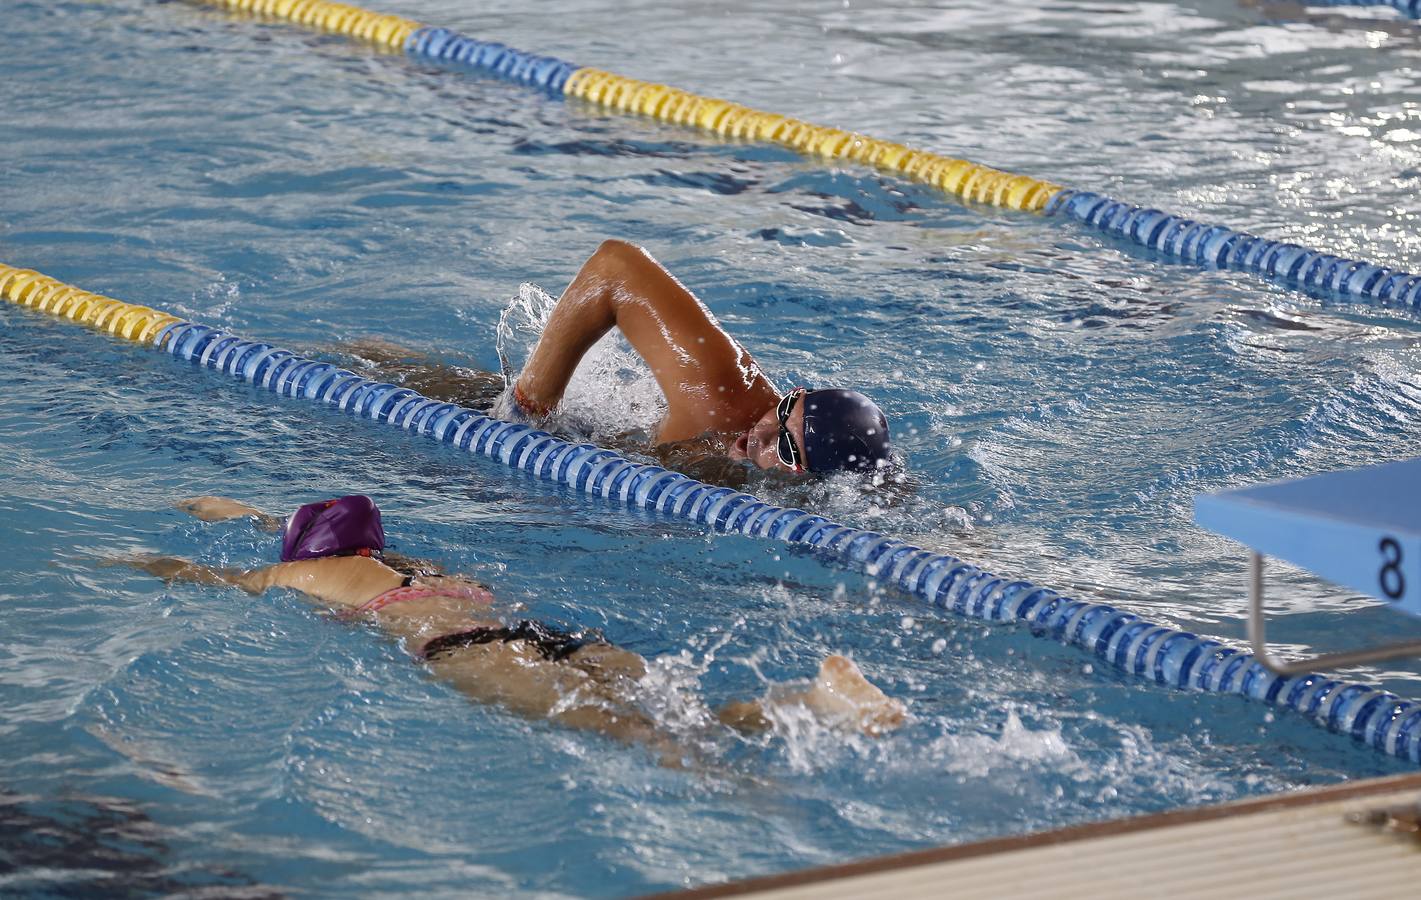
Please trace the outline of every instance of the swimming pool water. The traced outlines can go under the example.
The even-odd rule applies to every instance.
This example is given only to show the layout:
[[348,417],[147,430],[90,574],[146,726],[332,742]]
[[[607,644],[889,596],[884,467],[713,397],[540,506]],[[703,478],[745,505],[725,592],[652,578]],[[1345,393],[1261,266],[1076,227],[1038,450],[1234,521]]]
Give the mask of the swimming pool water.
[[[417,886],[434,894],[618,896],[1391,772],[1405,765],[1259,704],[1156,688],[1022,630],[953,620],[802,553],[592,503],[447,448],[242,387],[211,373],[7,306],[0,309],[0,539],[0,828],[5,890],[56,892],[104,883],[155,894],[210,884],[227,893],[371,894]],[[1244,552],[1189,524],[1196,492],[1414,455],[1421,398],[1416,319],[1309,299],[1246,277],[1172,264],[1050,220],[952,204],[930,189],[540,97],[518,87],[377,54],[348,42],[178,3],[5,3],[14,48],[0,81],[8,128],[0,158],[0,258],[91,289],[316,353],[377,336],[454,363],[494,370],[497,317],[524,280],[557,292],[604,236],[642,242],[703,298],[781,383],[857,383],[884,403],[913,478],[906,496],[762,483],[758,492],[1181,628],[1235,640],[1243,633]],[[560,4],[555,12],[392,0],[378,8],[541,52],[896,140],[1339,253],[1420,270],[1421,108],[1415,103],[1421,31],[1388,11],[1223,3],[897,4]],[[691,723],[712,705],[810,672],[826,652],[848,652],[915,717],[887,740],[843,739],[793,719],[767,740],[717,739],[715,772],[666,772],[646,753],[469,704],[423,675],[400,648],[288,597],[163,584],[103,561],[143,550],[247,567],[275,560],[271,539],[236,523],[204,527],[169,508],[179,496],[231,493],[274,511],[356,489],[380,500],[394,547],[484,578],[533,615],[593,628],[657,660],[646,702],[669,722]],[[1338,649],[1407,627],[1389,613],[1290,570],[1278,573],[1270,634],[1294,651]],[[1349,671],[1412,699],[1421,695],[1421,666]]]

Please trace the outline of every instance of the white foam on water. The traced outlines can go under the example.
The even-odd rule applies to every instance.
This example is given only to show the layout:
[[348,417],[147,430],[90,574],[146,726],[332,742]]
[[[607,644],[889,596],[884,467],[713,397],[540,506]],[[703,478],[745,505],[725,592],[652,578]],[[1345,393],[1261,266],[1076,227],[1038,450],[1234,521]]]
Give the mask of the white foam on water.
[[1078,772],[1084,764],[1065,739],[1060,726],[1032,729],[1023,723],[1015,710],[1007,710],[1007,717],[998,734],[966,733],[945,734],[932,741],[925,749],[924,755],[935,762],[943,771],[975,778],[985,777],[995,769],[1028,767],[1045,765],[1055,771],[1069,774]]

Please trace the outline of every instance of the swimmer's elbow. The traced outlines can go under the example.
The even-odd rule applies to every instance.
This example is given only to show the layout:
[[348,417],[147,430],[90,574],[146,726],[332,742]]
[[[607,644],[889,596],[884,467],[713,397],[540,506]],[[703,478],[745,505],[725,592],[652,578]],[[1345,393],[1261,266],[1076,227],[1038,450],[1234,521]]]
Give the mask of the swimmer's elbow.
[[594,258],[607,258],[619,260],[625,259],[628,255],[639,256],[645,255],[645,250],[638,245],[618,238],[609,238],[603,240],[594,254]]
[[235,570],[228,575],[227,582],[254,596],[262,594],[273,586],[274,580],[271,566],[263,569],[248,571]]
[[611,238],[603,241],[589,261],[589,266],[606,282],[614,284],[624,284],[636,282],[644,277],[648,267],[658,267],[654,260],[644,248],[638,245],[621,239]]

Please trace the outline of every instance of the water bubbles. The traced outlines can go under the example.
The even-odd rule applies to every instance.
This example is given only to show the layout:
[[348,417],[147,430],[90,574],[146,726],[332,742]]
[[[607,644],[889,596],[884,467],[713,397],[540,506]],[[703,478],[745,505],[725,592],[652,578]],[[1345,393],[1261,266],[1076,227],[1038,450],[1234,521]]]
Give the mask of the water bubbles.
[[903,631],[908,632],[912,631],[916,627],[917,623],[915,618],[911,616],[904,616],[901,620],[900,625]]
[[941,655],[945,650],[947,646],[947,640],[944,638],[939,638],[934,640],[931,646],[931,652],[935,655]]

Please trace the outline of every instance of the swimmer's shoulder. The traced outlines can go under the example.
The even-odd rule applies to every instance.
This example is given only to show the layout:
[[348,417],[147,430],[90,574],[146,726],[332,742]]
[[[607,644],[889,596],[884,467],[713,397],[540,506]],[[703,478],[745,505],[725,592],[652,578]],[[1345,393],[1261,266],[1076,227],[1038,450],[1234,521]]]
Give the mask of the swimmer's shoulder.
[[743,490],[753,480],[756,471],[746,462],[729,458],[727,452],[729,442],[721,435],[707,433],[694,438],[663,443],[654,448],[654,455],[658,464],[670,470],[709,484]]
[[249,574],[254,586],[264,590],[276,587],[298,590],[335,605],[357,605],[385,591],[399,586],[403,581],[402,575],[378,559],[360,556],[339,556],[279,563]]

